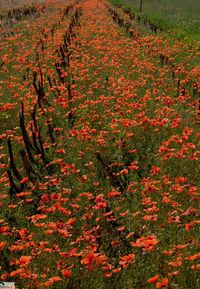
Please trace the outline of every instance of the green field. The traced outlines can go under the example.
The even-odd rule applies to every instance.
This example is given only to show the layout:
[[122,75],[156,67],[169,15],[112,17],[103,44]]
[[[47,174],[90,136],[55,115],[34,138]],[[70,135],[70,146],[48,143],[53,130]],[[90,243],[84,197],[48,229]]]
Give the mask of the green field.
[[[200,4],[199,0],[155,0],[142,0],[142,15],[146,16],[150,19],[156,24],[161,26],[163,28],[171,29],[176,30],[176,32],[180,34],[183,31],[193,38],[199,38],[200,34]],[[133,9],[138,15],[140,12],[140,0],[122,0],[118,1],[114,0],[111,2],[119,3],[123,3],[129,7]]]

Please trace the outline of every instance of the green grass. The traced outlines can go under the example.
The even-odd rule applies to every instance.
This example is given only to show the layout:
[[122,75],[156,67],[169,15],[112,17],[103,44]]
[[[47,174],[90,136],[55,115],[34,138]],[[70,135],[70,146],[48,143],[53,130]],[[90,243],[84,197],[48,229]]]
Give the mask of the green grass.
[[[195,39],[200,39],[200,4],[198,0],[175,0],[177,1],[171,0],[143,0],[142,13],[143,16],[147,16],[154,24],[158,25],[163,28],[175,31],[178,35],[185,34]],[[110,1],[116,4],[122,3],[131,8],[135,13],[139,15],[140,0],[121,0],[119,1],[115,0]]]

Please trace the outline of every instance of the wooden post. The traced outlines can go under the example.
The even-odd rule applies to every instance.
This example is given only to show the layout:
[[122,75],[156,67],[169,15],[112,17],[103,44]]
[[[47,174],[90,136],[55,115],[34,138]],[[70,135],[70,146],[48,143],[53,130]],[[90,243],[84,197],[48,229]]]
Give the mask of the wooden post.
[[143,0],[140,0],[140,16],[142,14],[143,6]]

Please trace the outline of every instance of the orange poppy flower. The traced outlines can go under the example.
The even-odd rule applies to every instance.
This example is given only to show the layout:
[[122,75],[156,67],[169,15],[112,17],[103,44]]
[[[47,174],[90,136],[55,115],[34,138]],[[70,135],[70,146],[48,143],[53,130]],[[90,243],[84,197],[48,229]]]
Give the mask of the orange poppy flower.
[[161,282],[156,283],[156,289],[165,288],[163,287],[168,287],[168,282],[169,282],[167,278],[163,278],[161,281]]
[[71,271],[68,269],[63,269],[61,272],[64,277],[69,278],[71,275]]
[[156,276],[155,274],[155,276],[148,279],[147,282],[152,284],[153,283],[157,282],[159,277],[158,273]]

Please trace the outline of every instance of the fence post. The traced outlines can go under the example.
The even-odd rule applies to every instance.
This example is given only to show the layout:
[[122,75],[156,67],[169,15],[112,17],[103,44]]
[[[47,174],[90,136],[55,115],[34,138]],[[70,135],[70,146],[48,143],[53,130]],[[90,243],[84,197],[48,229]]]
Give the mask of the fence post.
[[140,0],[140,16],[142,14],[143,6],[143,0]]

